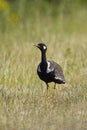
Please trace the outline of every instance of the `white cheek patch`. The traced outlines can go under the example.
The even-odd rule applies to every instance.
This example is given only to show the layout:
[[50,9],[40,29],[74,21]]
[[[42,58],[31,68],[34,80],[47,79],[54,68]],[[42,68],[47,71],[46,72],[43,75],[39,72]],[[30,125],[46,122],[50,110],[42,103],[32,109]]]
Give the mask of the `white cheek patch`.
[[43,46],[44,50],[46,50],[46,46]]
[[46,73],[49,73],[53,71],[54,69],[53,67],[51,70],[50,66],[50,62],[47,61],[47,69]]

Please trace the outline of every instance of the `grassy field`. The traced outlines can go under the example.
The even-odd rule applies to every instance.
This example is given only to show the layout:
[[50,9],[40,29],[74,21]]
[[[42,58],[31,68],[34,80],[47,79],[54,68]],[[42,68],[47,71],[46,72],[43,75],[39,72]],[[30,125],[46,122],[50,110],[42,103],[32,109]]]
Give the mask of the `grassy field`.
[[[15,26],[13,30],[9,29],[9,26],[6,26],[6,31],[0,31],[0,130],[59,130],[87,130],[87,9],[82,9],[73,14],[66,18],[61,13],[56,19],[48,15],[42,17],[37,11],[35,18],[31,18],[31,21],[27,20],[25,24],[14,25]],[[48,59],[54,60],[62,66],[66,80],[66,85],[58,85],[57,96],[55,101],[52,96],[53,88],[53,83],[50,84],[50,94],[48,99],[44,94],[46,90],[46,84],[39,79],[36,72],[37,66],[40,61],[40,52],[34,46],[33,48],[33,43],[37,43],[40,42],[45,42],[48,48],[47,55]]]

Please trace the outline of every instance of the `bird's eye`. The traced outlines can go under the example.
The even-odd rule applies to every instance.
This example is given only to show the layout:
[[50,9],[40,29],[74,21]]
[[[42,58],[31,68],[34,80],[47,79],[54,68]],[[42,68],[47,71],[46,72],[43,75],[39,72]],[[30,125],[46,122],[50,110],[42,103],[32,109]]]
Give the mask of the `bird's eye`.
[[46,50],[46,46],[43,46],[43,49]]

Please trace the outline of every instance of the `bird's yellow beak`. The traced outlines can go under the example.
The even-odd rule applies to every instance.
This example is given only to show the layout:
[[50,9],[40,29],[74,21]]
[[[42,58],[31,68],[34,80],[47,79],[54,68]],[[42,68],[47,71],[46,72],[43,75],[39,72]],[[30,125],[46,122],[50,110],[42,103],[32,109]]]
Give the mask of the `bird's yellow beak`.
[[41,47],[37,44],[32,45],[36,47],[39,48]]

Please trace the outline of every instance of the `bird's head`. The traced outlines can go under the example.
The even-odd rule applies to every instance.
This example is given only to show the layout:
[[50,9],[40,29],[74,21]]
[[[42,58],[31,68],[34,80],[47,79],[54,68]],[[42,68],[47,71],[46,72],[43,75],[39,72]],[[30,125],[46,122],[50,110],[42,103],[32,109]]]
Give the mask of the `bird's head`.
[[43,43],[37,43],[39,44],[34,44],[34,46],[40,49],[40,50],[45,52],[47,50],[47,46]]

